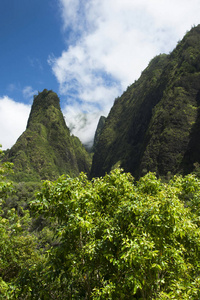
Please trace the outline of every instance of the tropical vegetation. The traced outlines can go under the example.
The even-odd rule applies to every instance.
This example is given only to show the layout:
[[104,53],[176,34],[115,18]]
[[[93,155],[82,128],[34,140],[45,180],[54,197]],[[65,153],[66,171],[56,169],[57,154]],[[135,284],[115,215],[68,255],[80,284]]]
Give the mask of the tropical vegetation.
[[169,299],[200,300],[200,141],[199,137],[200,113],[200,25],[191,30],[169,55],[160,55],[154,58],[138,80],[132,85],[115,102],[108,117],[101,117],[96,132],[93,149],[94,153],[91,174],[90,171],[92,154],[87,152],[78,138],[72,136],[66,124],[60,108],[59,98],[54,92],[46,90],[35,96],[26,129],[12,148],[4,152],[0,150],[0,299],[39,300],[59,299],[90,300],[135,300],[165,300]]
[[200,180],[193,174],[185,176],[175,176],[168,182],[163,182],[152,173],[148,174],[136,181],[130,173],[126,173],[120,169],[116,169],[103,177],[89,180],[83,172],[78,177],[62,176],[55,181],[44,181],[42,186],[33,200],[27,201],[28,207],[20,207],[14,208],[6,206],[6,199],[11,196],[13,185],[5,178],[9,165],[1,164],[1,180],[0,185],[1,201],[0,224],[1,237],[0,258],[0,298],[5,299],[133,299],[200,299]]

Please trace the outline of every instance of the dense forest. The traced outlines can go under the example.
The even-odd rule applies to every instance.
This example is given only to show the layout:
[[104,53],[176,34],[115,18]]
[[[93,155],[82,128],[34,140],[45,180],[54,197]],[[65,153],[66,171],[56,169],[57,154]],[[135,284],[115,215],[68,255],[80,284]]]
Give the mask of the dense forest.
[[52,91],[44,90],[35,96],[25,132],[21,135],[13,147],[5,151],[0,151],[0,299],[42,300],[57,299],[83,299],[104,300],[127,299],[134,300],[200,299],[200,158],[199,127],[200,73],[200,26],[192,28],[169,55],[163,54],[154,58],[138,80],[129,87],[115,102],[107,118],[101,117],[96,131],[93,148],[88,152],[81,143],[79,139],[71,134],[61,111],[59,97]]
[[[11,182],[6,180],[5,175],[10,171],[11,165],[5,162],[1,167],[0,195],[1,201],[0,230],[1,234],[0,247],[0,298],[5,299],[200,299],[200,229],[200,180],[195,175],[175,176],[168,182],[163,182],[152,173],[148,174],[136,181],[130,173],[124,173],[121,169],[116,169],[103,177],[94,179],[90,181],[84,173],[74,178],[63,175],[55,181],[45,181],[38,189],[37,195],[31,200],[19,196],[18,186],[14,186]],[[31,190],[26,190],[25,195],[31,195]]]

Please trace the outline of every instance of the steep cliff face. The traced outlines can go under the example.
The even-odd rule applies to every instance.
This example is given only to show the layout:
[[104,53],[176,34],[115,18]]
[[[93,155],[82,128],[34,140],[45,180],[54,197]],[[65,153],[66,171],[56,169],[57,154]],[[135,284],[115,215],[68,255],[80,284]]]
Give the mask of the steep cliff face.
[[105,172],[109,172],[114,167],[119,165],[137,177],[149,171],[154,171],[159,175],[167,175],[168,172],[175,173],[180,172],[187,173],[192,171],[194,162],[200,162],[200,126],[199,108],[200,102],[200,25],[188,32],[172,53],[168,55],[161,55],[153,59],[137,81],[129,87],[125,93],[119,98],[115,102],[106,121],[98,142],[94,156],[92,165],[91,176],[102,176]]
[[64,118],[60,108],[60,101],[57,95],[51,91],[45,90],[34,98],[32,107],[28,121],[26,130],[19,138],[14,146],[9,151],[6,158],[10,161],[14,163],[15,172],[14,179],[18,181],[33,181],[43,179],[49,179],[53,180],[62,174],[68,174],[72,176],[76,176],[82,171],[89,173],[90,166],[90,157],[77,137],[71,136],[68,127],[66,126]]
[[106,119],[106,117],[102,116],[101,116],[97,125],[97,127],[95,133],[93,145],[92,150],[92,152],[95,152],[96,147],[101,133],[105,123]]

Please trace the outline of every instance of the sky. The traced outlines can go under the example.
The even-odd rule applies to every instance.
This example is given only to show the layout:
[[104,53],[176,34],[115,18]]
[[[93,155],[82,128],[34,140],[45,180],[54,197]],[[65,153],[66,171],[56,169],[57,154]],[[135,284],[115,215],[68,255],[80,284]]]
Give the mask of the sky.
[[100,115],[107,116],[116,98],[122,94],[130,84],[137,80],[152,58],[161,53],[170,53],[187,32],[194,26],[200,24],[200,0],[194,0],[57,0],[0,0],[0,7],[0,143],[3,149],[10,148],[25,129],[33,100],[33,96],[46,89],[50,89],[57,93],[60,99],[61,108],[68,126],[73,134],[79,137],[84,144],[91,144]]

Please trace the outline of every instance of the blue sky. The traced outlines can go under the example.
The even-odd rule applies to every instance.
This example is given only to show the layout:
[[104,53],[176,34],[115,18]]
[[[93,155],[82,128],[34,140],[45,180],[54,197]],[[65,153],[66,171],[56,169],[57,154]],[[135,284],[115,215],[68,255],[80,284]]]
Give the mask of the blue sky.
[[161,53],[168,53],[173,50],[177,43],[192,26],[199,23],[200,0],[68,0],[0,0],[0,72],[1,76],[0,85],[0,141],[3,149],[10,148],[25,129],[33,98],[33,95],[45,88],[54,90],[59,96],[61,101],[61,107],[67,123],[73,134],[77,135],[83,143],[91,143],[93,138],[98,120],[101,115],[107,115],[116,97],[120,96],[123,91],[138,78],[153,57]]
[[1,69],[0,94],[8,96],[20,102],[30,103],[30,97],[22,92],[27,86],[32,87],[33,91],[36,90],[42,91],[44,87],[48,89],[52,89],[58,92],[58,84],[48,62],[49,55],[59,56],[65,44],[61,29],[62,25],[57,6],[57,1],[51,0],[1,0],[0,5],[0,61]]

